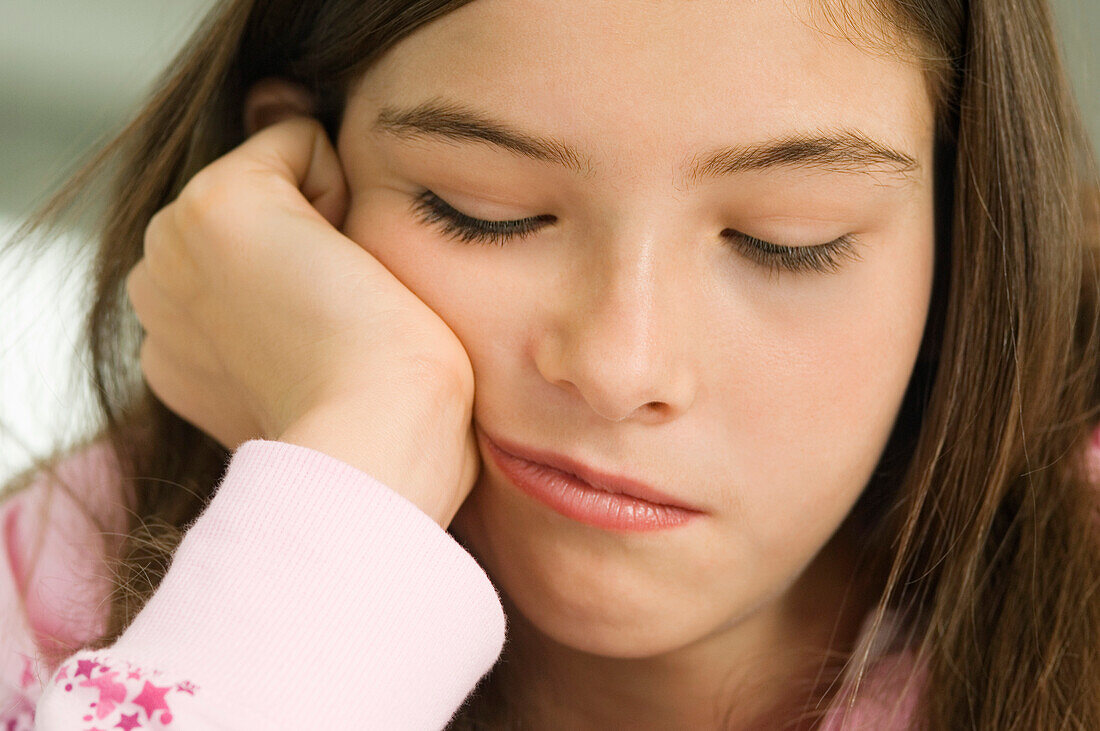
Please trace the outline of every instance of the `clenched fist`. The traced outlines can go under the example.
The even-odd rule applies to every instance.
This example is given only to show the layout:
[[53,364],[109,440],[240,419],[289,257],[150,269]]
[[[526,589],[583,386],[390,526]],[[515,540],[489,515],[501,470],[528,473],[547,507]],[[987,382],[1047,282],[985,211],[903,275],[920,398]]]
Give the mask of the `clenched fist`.
[[348,193],[339,160],[320,123],[307,117],[294,117],[269,126],[193,176],[177,199],[153,216],[145,233],[144,256],[127,276],[126,290],[145,332],[139,360],[149,388],[166,406],[231,450],[252,438],[277,439],[318,449],[365,471],[405,496],[446,527],[473,485],[480,464],[470,421],[474,390],[472,367],[464,348],[448,325],[372,255],[340,232]]

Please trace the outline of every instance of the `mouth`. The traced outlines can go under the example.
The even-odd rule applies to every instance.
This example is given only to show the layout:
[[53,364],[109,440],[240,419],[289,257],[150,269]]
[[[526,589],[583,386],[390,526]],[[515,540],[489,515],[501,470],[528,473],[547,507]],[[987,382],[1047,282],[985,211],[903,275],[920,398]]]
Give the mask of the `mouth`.
[[520,490],[565,516],[584,523],[609,530],[649,531],[682,525],[706,513],[672,497],[652,486],[631,478],[601,471],[559,454],[529,448],[490,436],[478,427],[479,436],[498,469]]

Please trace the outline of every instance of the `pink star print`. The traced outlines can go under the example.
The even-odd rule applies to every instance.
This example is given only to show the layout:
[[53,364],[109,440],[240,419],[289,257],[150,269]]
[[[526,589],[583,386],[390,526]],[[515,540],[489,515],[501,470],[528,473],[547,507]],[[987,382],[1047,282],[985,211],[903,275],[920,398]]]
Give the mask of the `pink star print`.
[[135,713],[128,715],[121,715],[121,719],[118,724],[116,724],[115,728],[121,728],[125,731],[129,731],[136,727],[142,727],[137,718],[138,715],[136,711]]
[[90,680],[92,671],[100,664],[98,662],[90,660],[78,660],[78,669],[73,677],[84,675]]
[[167,692],[172,689],[172,686],[158,687],[146,680],[141,693],[132,701],[134,705],[141,706],[146,712],[147,717],[151,720],[156,710],[171,711],[164,699]]
[[118,671],[109,671],[98,676],[93,680],[84,681],[79,685],[83,687],[94,687],[99,689],[99,697],[96,708],[96,718],[102,719],[113,711],[116,705],[124,701],[126,696],[126,686],[113,680],[118,675]]

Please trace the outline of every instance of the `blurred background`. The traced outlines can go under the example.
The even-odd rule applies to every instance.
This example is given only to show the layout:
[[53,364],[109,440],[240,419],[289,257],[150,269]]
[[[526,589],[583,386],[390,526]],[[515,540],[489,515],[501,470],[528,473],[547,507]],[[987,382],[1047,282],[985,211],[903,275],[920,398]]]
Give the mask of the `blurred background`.
[[[154,79],[186,39],[213,0],[0,0],[0,236],[7,235],[95,144],[127,120]],[[20,262],[16,273],[13,260],[0,259],[0,291],[5,295],[0,311],[0,482],[31,463],[29,454],[41,454],[57,439],[75,440],[93,426],[92,396],[83,389],[85,362],[76,348],[86,297],[85,288],[88,247],[78,235],[61,238],[36,262]],[[1100,38],[1100,0],[1052,0],[1072,80],[1095,142],[1100,146],[1100,56],[1095,49]]]
[[[141,98],[215,0],[0,0],[0,237],[6,238],[43,198],[70,173],[91,148],[121,126],[137,109]],[[86,387],[86,363],[76,346],[85,306],[89,248],[79,235],[59,236],[38,259],[27,261],[0,256],[0,467],[0,484],[31,463],[31,455],[42,455],[56,442],[71,443],[95,426],[92,395]]]

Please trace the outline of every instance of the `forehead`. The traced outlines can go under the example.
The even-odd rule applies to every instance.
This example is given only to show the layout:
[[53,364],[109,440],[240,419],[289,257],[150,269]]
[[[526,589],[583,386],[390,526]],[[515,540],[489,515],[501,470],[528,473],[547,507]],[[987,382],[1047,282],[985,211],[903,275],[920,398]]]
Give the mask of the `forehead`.
[[810,0],[476,0],[415,30],[388,50],[370,69],[351,96],[372,106],[414,104],[433,97],[454,100],[498,113],[523,126],[576,140],[602,164],[629,166],[635,157],[680,159],[684,152],[721,144],[746,143],[793,131],[854,128],[923,158],[930,149],[934,118],[921,67],[914,61],[862,47],[814,22]]

